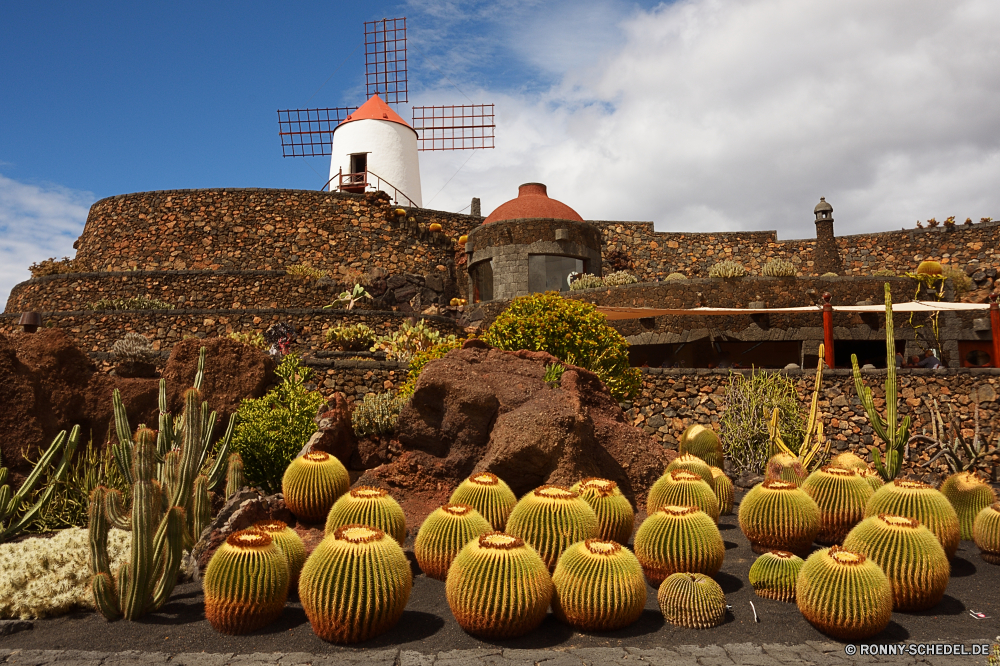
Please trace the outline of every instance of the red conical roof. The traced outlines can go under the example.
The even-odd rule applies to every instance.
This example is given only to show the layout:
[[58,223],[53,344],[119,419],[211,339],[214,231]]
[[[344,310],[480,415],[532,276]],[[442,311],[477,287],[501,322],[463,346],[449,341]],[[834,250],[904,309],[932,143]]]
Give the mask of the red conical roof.
[[539,183],[526,183],[519,187],[518,197],[499,206],[485,219],[484,224],[502,220],[530,218],[550,218],[583,221],[582,217],[574,210],[562,202],[548,197],[546,185]]
[[346,117],[337,127],[341,126],[349,122],[366,119],[370,119],[383,120],[398,123],[412,129],[411,127],[376,94],[355,111]]

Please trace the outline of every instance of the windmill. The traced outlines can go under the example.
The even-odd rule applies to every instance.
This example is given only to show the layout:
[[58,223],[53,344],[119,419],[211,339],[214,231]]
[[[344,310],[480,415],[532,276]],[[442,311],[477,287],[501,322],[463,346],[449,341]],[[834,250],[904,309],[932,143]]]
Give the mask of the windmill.
[[330,178],[322,189],[358,193],[375,190],[385,191],[398,204],[422,207],[418,151],[470,150],[494,147],[494,104],[412,106],[412,123],[408,123],[389,106],[408,103],[406,17],[364,23],[366,102],[355,107],[278,110],[283,157],[331,156]]

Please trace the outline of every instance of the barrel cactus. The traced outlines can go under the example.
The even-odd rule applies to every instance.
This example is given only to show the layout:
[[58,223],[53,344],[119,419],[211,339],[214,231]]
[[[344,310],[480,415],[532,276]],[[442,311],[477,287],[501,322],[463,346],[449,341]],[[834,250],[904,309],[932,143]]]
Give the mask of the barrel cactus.
[[524,495],[514,508],[507,521],[507,533],[522,539],[539,553],[549,570],[553,571],[562,552],[571,544],[581,540],[599,537],[600,527],[597,515],[591,507],[579,494],[565,487],[554,485],[544,485]]
[[712,467],[714,482],[713,486],[715,494],[720,506],[720,515],[731,515],[734,507],[734,487],[732,482],[722,469],[716,467]]
[[714,520],[697,507],[668,505],[649,515],[636,532],[634,546],[635,553],[650,584],[657,586],[669,575],[678,572],[702,573],[713,576],[722,566],[725,550],[724,542]]
[[710,466],[722,467],[723,453],[721,442],[715,432],[699,424],[695,424],[686,428],[681,435],[678,449],[681,454],[690,454],[699,458]]
[[960,533],[961,540],[973,540],[973,525],[976,517],[980,511],[998,500],[992,488],[977,477],[974,473],[967,471],[957,473],[950,476],[941,484],[940,491],[950,502],[955,509],[959,519]]
[[916,611],[930,608],[938,603],[943,597],[950,578],[950,566],[946,555],[940,543],[928,529],[912,518],[883,514],[867,518],[853,528],[844,540],[844,549],[863,555],[880,566],[888,578],[892,587],[894,609],[904,611]]
[[710,628],[722,624],[727,610],[725,597],[720,585],[708,576],[698,573],[680,572],[671,575],[664,580],[658,589],[657,598],[662,613],[665,619],[675,625],[696,629]]
[[941,275],[944,271],[940,262],[931,260],[925,260],[920,262],[916,270],[916,274],[937,275]]
[[852,469],[856,471],[866,470],[870,468],[867,462],[852,452],[845,451],[831,458],[829,462],[829,466],[847,469]]
[[807,477],[807,473],[803,467],[798,457],[785,453],[777,453],[769,459],[765,467],[765,481],[778,480],[793,483],[800,487]]
[[292,460],[282,477],[282,490],[286,506],[296,517],[305,522],[318,523],[324,521],[331,508],[340,496],[347,492],[350,486],[350,479],[346,469],[337,458],[324,452],[317,451],[302,455]]
[[465,545],[482,534],[493,531],[488,521],[469,505],[448,503],[438,508],[425,519],[416,536],[414,547],[414,555],[422,571],[428,576],[444,581],[453,560]]
[[517,502],[517,498],[507,484],[494,474],[487,472],[481,472],[471,476],[461,483],[452,494],[449,500],[450,503],[466,504],[472,507],[490,523],[494,530],[501,531],[505,528],[507,519]]
[[328,536],[341,526],[352,524],[368,525],[382,530],[402,545],[407,533],[404,513],[400,505],[384,489],[366,486],[359,486],[340,497],[329,511],[325,526],[325,532]]
[[251,529],[233,533],[214,553],[206,569],[204,580],[205,616],[214,629],[225,634],[245,634],[259,629],[276,620],[282,614],[289,588],[289,569],[287,560],[268,534]]
[[553,592],[553,584],[548,568],[537,552],[520,538],[501,532],[490,532],[466,545],[454,560],[449,570],[445,587],[448,604],[459,625],[469,633],[486,638],[510,638],[522,635],[538,627],[546,616]]
[[858,469],[857,472],[872,488],[874,492],[881,488],[885,483],[885,482],[877,472],[869,467],[865,467],[864,469]]
[[752,565],[749,572],[749,581],[757,596],[785,602],[791,602],[795,600],[795,592],[797,577],[804,563],[803,559],[790,552],[778,550],[764,553]]
[[264,520],[255,522],[252,528],[258,531],[266,533],[273,540],[275,545],[285,557],[289,566],[289,589],[296,589],[300,572],[306,559],[305,547],[299,535],[284,522],[279,520]]
[[974,542],[980,549],[982,559],[988,563],[1000,565],[1000,502],[996,502],[980,511],[974,522],[973,537]]
[[647,498],[647,514],[652,515],[660,508],[667,505],[688,506],[696,506],[717,522],[720,511],[720,503],[713,490],[713,486],[705,482],[702,477],[695,473],[686,469],[674,469],[668,471],[657,480],[649,491]]
[[597,515],[599,524],[599,539],[610,540],[623,544],[629,543],[634,527],[634,511],[630,502],[622,494],[616,482],[607,479],[587,478],[573,485],[570,490],[577,492],[591,507]]
[[869,517],[881,514],[895,515],[914,518],[929,529],[938,539],[950,560],[954,556],[960,541],[959,520],[956,512],[946,497],[937,490],[927,484],[917,481],[896,479],[887,483],[874,493],[866,505],[865,516]]
[[712,488],[713,480],[710,465],[700,458],[690,453],[684,453],[669,463],[665,470],[665,474],[677,469],[683,469],[698,475]]
[[639,619],[645,606],[647,596],[646,585],[641,565],[635,555],[615,541],[598,539],[589,539],[571,545],[560,558],[552,578],[554,588],[552,607],[557,618],[582,631],[611,631],[623,628]]
[[812,544],[820,530],[821,516],[819,508],[814,500],[792,482],[773,480],[759,484],[748,491],[740,505],[738,516],[740,527],[749,541],[754,552],[762,553],[771,550],[786,550],[801,556],[808,555]]
[[878,565],[861,554],[835,546],[815,552],[803,564],[796,584],[796,602],[801,613],[817,629],[835,638],[843,640],[859,640],[873,636],[885,629],[891,619],[892,607],[892,589],[888,578]]
[[815,541],[827,545],[841,542],[851,528],[864,518],[866,503],[873,493],[871,486],[853,470],[830,466],[825,466],[812,473],[803,484],[802,489],[814,499],[820,510],[821,518],[821,527]]
[[306,561],[300,576],[299,597],[314,632],[323,640],[338,643],[354,643],[367,640],[392,628],[402,615],[412,589],[412,575],[409,563],[400,545],[380,529],[367,525],[341,525],[323,539]]

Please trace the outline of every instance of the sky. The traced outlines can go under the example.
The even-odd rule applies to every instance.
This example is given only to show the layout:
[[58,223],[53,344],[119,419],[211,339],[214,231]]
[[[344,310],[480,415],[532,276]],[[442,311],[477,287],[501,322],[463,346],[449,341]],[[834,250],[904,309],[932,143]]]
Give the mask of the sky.
[[[15,284],[30,277],[28,265],[49,257],[71,256],[91,203],[114,194],[167,189],[227,187],[321,188],[329,170],[328,158],[281,158],[277,109],[357,105],[364,101],[363,21],[407,16],[410,105],[495,103],[496,149],[420,153],[424,207],[459,212],[479,196],[484,215],[515,195],[521,182],[545,182],[550,195],[574,207],[586,219],[653,221],[658,231],[777,230],[780,239],[813,236],[812,209],[822,195],[833,205],[838,235],[912,228],[918,219],[1000,217],[1000,4],[994,0],[679,0],[668,2],[609,0],[403,0],[399,2],[296,2],[59,3],[42,1],[0,4],[0,303]],[[409,120],[409,103],[396,107]]]

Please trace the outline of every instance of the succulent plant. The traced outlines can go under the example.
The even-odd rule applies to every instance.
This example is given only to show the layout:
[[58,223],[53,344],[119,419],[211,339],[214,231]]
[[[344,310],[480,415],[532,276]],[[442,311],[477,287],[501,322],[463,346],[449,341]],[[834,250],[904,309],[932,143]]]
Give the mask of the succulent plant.
[[800,487],[807,477],[807,473],[797,456],[781,452],[772,456],[768,461],[765,468],[765,481],[778,480],[793,483]]
[[740,264],[731,260],[723,260],[710,267],[708,275],[712,278],[728,278],[741,277],[746,275],[746,269]]
[[773,480],[756,485],[745,495],[740,505],[738,516],[740,527],[750,542],[754,552],[762,553],[771,550],[786,550],[801,556],[807,555],[820,529],[821,517],[819,507],[811,497],[793,483],[785,481]]
[[976,517],[980,511],[998,500],[992,488],[981,480],[973,472],[959,472],[948,477],[940,486],[940,491],[950,502],[954,508],[959,518],[960,536],[962,540],[973,540],[973,525]]
[[476,509],[491,525],[495,531],[502,531],[512,510],[517,503],[517,498],[507,484],[494,474],[487,472],[480,472],[471,476],[462,482],[451,495],[449,502],[466,504]]
[[973,537],[974,542],[980,548],[982,560],[992,564],[1000,564],[1000,502],[996,502],[980,511],[974,522]]
[[694,473],[698,475],[711,487],[713,486],[713,476],[711,472],[711,465],[697,456],[690,453],[683,453],[669,463],[665,470],[665,474],[676,469],[683,469]]
[[720,515],[732,515],[734,504],[734,487],[732,482],[722,469],[715,467],[711,467],[714,479],[714,491],[720,507]]
[[857,471],[870,469],[867,462],[852,452],[845,451],[831,458],[829,462],[830,466],[846,469],[852,469]]
[[570,283],[570,290],[572,291],[596,288],[602,288],[606,286],[604,280],[599,276],[591,274],[581,274]]
[[599,520],[599,539],[615,541],[621,544],[629,543],[634,527],[634,510],[630,502],[623,496],[616,482],[607,479],[587,478],[573,485],[570,490],[577,492],[591,506]]
[[561,554],[570,544],[586,539],[599,537],[600,525],[597,515],[591,507],[579,494],[565,487],[554,485],[544,485],[524,495],[514,508],[507,521],[506,533],[522,539],[536,550],[545,562],[551,573],[554,569]]
[[885,629],[891,619],[892,607],[892,589],[889,580],[877,563],[867,559],[864,555],[835,546],[815,552],[806,560],[797,579],[796,601],[801,614],[817,629],[833,637],[843,640],[857,640],[871,637]]
[[921,261],[916,270],[916,274],[937,275],[941,275],[943,271],[942,265],[938,261],[928,260]]
[[701,573],[680,572],[671,575],[664,580],[658,589],[657,598],[662,614],[667,621],[679,626],[696,629],[710,628],[722,624],[727,610],[725,597],[720,585],[711,578]]
[[805,560],[790,552],[777,550],[764,553],[754,562],[749,571],[749,581],[757,596],[785,602],[791,602],[795,600],[796,580]]
[[686,506],[696,506],[717,522],[720,511],[720,503],[714,492],[713,487],[697,474],[686,469],[674,469],[667,472],[656,481],[647,496],[647,514],[652,515],[660,508],[667,505]]
[[234,452],[229,455],[227,466],[225,486],[225,496],[227,499],[233,495],[242,488],[248,485],[246,480],[242,458],[239,454]]
[[881,488],[886,483],[877,472],[869,467],[857,470],[858,474],[869,484],[874,492]]
[[624,270],[618,270],[602,277],[603,278],[605,285],[610,287],[615,286],[621,286],[638,283],[639,279],[634,275]]
[[395,430],[399,415],[407,400],[390,391],[377,394],[366,394],[360,402],[356,403],[351,415],[353,432],[359,437],[366,437],[392,434]]
[[493,531],[490,523],[469,505],[448,503],[438,508],[425,519],[416,536],[414,547],[414,554],[418,564],[425,574],[439,580],[445,580],[449,568],[453,560],[465,545],[482,534]]
[[914,518],[883,514],[867,518],[853,528],[844,540],[844,549],[863,555],[880,566],[892,585],[893,602],[895,610],[908,611],[924,610],[935,605],[942,599],[950,577],[950,566],[944,550],[935,536]]
[[699,424],[694,424],[686,428],[681,435],[678,449],[681,454],[687,453],[695,456],[704,461],[707,465],[722,468],[723,452],[721,443],[717,435],[714,431]]
[[827,545],[841,542],[851,528],[864,518],[866,503],[874,492],[869,484],[854,471],[832,466],[825,466],[812,473],[802,485],[802,489],[814,499],[820,510],[821,520],[820,531],[816,538],[817,542]]
[[465,546],[452,563],[446,581],[446,597],[450,608],[460,626],[469,633],[486,638],[509,638],[522,635],[538,627],[546,616],[553,592],[552,580],[546,565],[537,552],[520,538],[501,532],[492,532],[481,536]]
[[933,487],[918,481],[896,479],[887,483],[872,495],[866,506],[865,517],[883,514],[902,516],[916,519],[930,530],[938,539],[950,560],[954,556],[960,541],[959,520],[956,512],[946,497]]
[[282,480],[282,490],[286,506],[296,517],[304,522],[315,523],[322,522],[327,516],[331,508],[340,496],[347,492],[350,487],[350,480],[347,470],[337,458],[325,452],[314,451],[295,458],[291,462],[284,473]]
[[687,276],[681,273],[675,272],[666,276],[665,281],[687,280]]
[[713,576],[721,567],[724,559],[725,547],[719,530],[712,518],[696,507],[667,505],[649,515],[636,532],[634,544],[634,550],[647,578],[655,588],[669,575],[678,572],[701,573]]
[[206,569],[204,579],[205,617],[216,631],[226,634],[245,634],[261,628],[276,620],[280,616],[285,604],[289,587],[289,568],[287,559],[274,543],[270,535],[253,529],[234,532],[214,553]]
[[325,534],[329,536],[342,526],[354,524],[368,525],[383,531],[390,536],[401,546],[407,535],[404,512],[396,500],[389,495],[387,491],[381,488],[365,486],[359,486],[340,497],[329,511],[325,526]]
[[645,606],[647,594],[642,567],[634,554],[614,540],[588,539],[571,545],[560,558],[552,578],[554,588],[552,607],[557,618],[582,631],[612,631],[625,627],[639,619]]
[[112,354],[114,358],[120,362],[149,362],[156,353],[151,344],[148,338],[141,334],[134,332],[129,332],[122,338],[116,341],[112,348]]
[[327,535],[307,559],[300,576],[299,597],[313,630],[322,640],[338,643],[354,643],[367,640],[392,628],[402,615],[412,588],[412,573],[407,558],[399,544],[378,528],[367,525],[355,524],[340,526]]
[[777,258],[772,258],[767,261],[761,270],[761,274],[765,276],[780,277],[794,277],[797,272],[795,265],[791,262]]
[[300,573],[306,559],[306,553],[304,545],[298,534],[282,520],[261,520],[253,524],[252,529],[262,532],[271,537],[275,545],[287,560],[289,568],[289,589],[296,589]]

